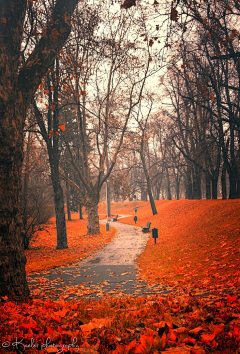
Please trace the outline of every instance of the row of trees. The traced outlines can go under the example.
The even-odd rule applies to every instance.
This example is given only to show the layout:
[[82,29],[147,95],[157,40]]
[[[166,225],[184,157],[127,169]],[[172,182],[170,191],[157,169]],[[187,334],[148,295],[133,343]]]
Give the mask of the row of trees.
[[[1,216],[0,269],[0,295],[8,295],[20,298],[27,297],[29,293],[26,279],[23,241],[25,236],[21,205],[26,211],[28,184],[29,180],[27,148],[25,158],[26,174],[23,201],[21,197],[21,190],[24,131],[40,134],[47,148],[54,199],[58,237],[57,248],[67,248],[63,194],[60,176],[75,190],[80,203],[86,206],[88,214],[88,233],[100,233],[97,207],[101,188],[113,169],[124,138],[132,112],[140,103],[146,78],[156,70],[150,68],[149,42],[138,42],[138,33],[144,25],[144,17],[141,11],[130,10],[129,17],[118,9],[118,13],[109,10],[112,2],[103,2],[89,6],[74,0],[27,1],[5,0],[1,4],[0,40],[1,60],[0,110],[1,114],[0,138],[1,154],[0,169],[2,185],[0,190]],[[133,6],[123,3],[122,9]],[[63,153],[67,158],[60,162]]]
[[[207,1],[203,3],[197,1],[187,2],[178,2],[178,6],[172,9],[171,16],[174,23],[172,33],[166,44],[171,54],[165,71],[160,80],[158,90],[162,91],[160,100],[166,105],[161,104],[157,113],[152,113],[148,119],[146,113],[138,122],[138,133],[134,132],[139,143],[133,147],[132,166],[136,166],[129,171],[130,189],[127,195],[134,195],[138,189],[142,199],[146,199],[146,191],[150,182],[155,199],[162,198],[170,199],[184,197],[191,199],[211,198],[216,200],[220,195],[223,199],[240,197],[240,133],[239,129],[240,115],[239,101],[240,97],[240,82],[239,19],[240,11],[238,1],[226,1],[217,2]],[[148,175],[141,156],[141,148],[144,144]]]

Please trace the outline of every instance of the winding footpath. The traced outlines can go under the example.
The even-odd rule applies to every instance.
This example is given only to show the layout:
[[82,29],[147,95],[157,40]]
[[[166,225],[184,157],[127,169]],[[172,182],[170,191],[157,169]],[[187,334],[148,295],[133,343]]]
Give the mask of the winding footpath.
[[[33,297],[50,298],[55,300],[61,297],[68,300],[101,298],[110,296],[121,297],[128,294],[132,296],[146,296],[154,294],[165,294],[171,292],[171,289],[160,285],[150,286],[140,279],[139,274],[139,270],[136,261],[145,248],[150,234],[143,233],[139,227],[121,223],[122,222],[109,222],[109,224],[118,230],[112,242],[108,244],[91,256],[80,262],[70,266],[57,268],[39,274],[35,274],[28,277],[29,286]],[[101,223],[106,225],[106,220],[102,220]],[[127,215],[122,215],[118,219],[125,217]]]

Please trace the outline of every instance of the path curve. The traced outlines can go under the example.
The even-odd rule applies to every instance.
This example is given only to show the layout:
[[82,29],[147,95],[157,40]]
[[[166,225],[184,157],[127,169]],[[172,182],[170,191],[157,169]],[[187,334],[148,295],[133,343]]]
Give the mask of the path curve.
[[[149,235],[148,233],[143,233],[139,227],[118,222],[109,221],[110,227],[116,227],[117,233],[112,241],[101,249],[97,251],[91,256],[82,261],[72,265],[57,268],[37,274],[34,274],[28,277],[29,286],[33,297],[37,297],[56,300],[63,296],[67,300],[74,300],[98,298],[106,298],[109,296],[121,297],[128,294],[132,296],[146,296],[154,294],[166,294],[172,291],[170,287],[164,287],[160,284],[152,286],[141,280],[136,260],[145,249]],[[100,224],[106,224],[106,220],[102,220]],[[123,215],[118,218],[125,217],[130,215]]]
[[[119,222],[115,222],[109,221],[110,227],[114,227],[117,229],[117,233],[114,238],[112,242],[106,245],[103,249],[98,251],[92,256],[91,256],[81,263],[85,265],[89,264],[102,265],[136,265],[136,260],[144,250],[146,246],[149,236],[149,234],[142,232],[140,227],[130,225]],[[132,215],[122,215],[117,218],[119,219],[124,218]],[[106,224],[107,220],[103,220],[99,222],[102,224]]]

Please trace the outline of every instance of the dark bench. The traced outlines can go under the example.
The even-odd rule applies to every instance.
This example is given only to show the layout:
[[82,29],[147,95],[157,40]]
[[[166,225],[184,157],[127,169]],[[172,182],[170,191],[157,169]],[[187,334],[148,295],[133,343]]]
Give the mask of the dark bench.
[[150,230],[151,222],[148,221],[146,225],[147,226],[141,226],[142,230],[142,232],[146,233],[149,232],[150,232]]
[[118,215],[116,215],[113,219],[113,221],[117,221],[118,217]]

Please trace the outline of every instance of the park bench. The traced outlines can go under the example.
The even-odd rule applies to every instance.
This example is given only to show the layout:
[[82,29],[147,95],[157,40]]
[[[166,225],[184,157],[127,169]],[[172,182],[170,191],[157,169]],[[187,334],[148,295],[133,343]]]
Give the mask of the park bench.
[[149,232],[150,232],[150,230],[151,222],[148,221],[146,225],[147,226],[141,226],[142,230],[142,232],[146,233]]
[[113,221],[117,221],[118,217],[118,215],[116,215],[113,219]]

